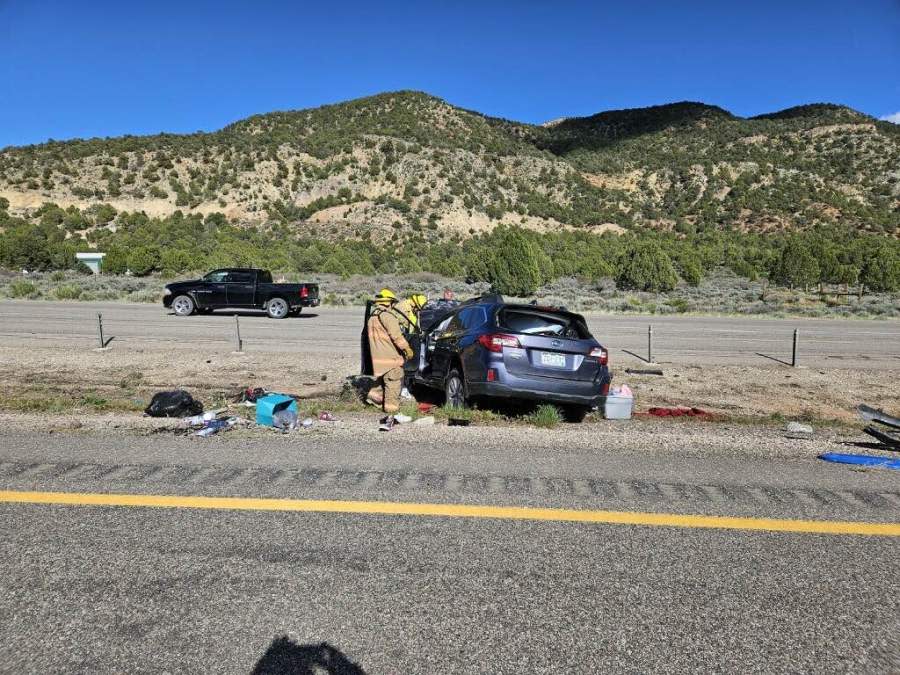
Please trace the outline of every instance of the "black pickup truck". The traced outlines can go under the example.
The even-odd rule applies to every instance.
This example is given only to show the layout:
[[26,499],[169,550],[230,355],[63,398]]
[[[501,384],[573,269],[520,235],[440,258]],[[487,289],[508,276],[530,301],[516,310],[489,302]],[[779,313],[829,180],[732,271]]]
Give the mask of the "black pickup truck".
[[315,307],[319,305],[319,285],[304,283],[274,283],[270,271],[250,268],[228,268],[214,270],[200,279],[172,283],[165,286],[163,304],[179,316],[188,316],[196,312],[209,313],[216,309],[233,308],[265,310],[270,318],[282,319],[291,314],[299,314],[303,307]]

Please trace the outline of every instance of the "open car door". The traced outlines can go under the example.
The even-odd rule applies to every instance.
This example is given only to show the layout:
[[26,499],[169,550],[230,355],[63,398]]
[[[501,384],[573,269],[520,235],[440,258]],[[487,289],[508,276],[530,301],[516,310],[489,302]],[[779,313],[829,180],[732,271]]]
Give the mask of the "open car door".
[[374,303],[371,300],[366,302],[365,312],[360,341],[361,365],[360,375],[365,375],[372,376],[374,372],[367,331],[368,322],[371,315],[372,307]]

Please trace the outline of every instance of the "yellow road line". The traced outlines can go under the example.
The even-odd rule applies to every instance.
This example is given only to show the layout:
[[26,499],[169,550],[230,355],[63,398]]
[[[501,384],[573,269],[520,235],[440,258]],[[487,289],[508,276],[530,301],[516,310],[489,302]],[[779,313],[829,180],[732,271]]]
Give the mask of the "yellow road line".
[[17,503],[94,506],[146,507],[328,513],[449,517],[570,522],[648,526],[767,531],[839,535],[900,536],[900,523],[800,520],[614,511],[457,504],[314,500],[163,495],[0,491],[0,503]]

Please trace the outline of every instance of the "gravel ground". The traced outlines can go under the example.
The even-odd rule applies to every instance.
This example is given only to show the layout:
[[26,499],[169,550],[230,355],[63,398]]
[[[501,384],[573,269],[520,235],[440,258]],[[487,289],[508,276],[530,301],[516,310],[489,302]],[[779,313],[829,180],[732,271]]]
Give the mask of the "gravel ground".
[[[814,457],[826,451],[847,451],[848,444],[865,442],[869,437],[852,427],[833,426],[817,427],[811,439],[788,438],[781,426],[706,422],[688,418],[644,418],[627,421],[596,421],[578,425],[562,424],[553,429],[534,428],[525,424],[492,423],[484,426],[454,427],[439,422],[433,426],[401,425],[387,435],[377,430],[378,413],[338,413],[338,423],[315,422],[314,428],[283,435],[269,428],[252,427],[223,432],[224,437],[306,450],[319,443],[369,443],[382,446],[403,445],[413,441],[420,448],[438,449],[447,445],[460,445],[471,448],[499,446],[524,451],[556,447],[566,453],[602,450],[645,454],[662,453],[671,454],[776,457]],[[158,438],[170,438],[182,432],[183,426],[178,420],[148,418],[132,414],[63,414],[51,416],[25,413],[0,413],[0,427],[10,431],[42,431],[60,434],[103,434],[124,439],[148,434]],[[198,446],[215,440],[193,439]]]

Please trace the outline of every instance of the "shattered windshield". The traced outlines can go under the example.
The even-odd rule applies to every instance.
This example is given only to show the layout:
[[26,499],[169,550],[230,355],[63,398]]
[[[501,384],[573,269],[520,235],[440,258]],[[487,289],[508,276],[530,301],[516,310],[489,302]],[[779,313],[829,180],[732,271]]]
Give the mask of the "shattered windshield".
[[565,316],[551,313],[506,309],[501,314],[501,327],[509,331],[529,335],[533,335],[582,339],[590,336],[585,327],[581,326],[579,322]]

